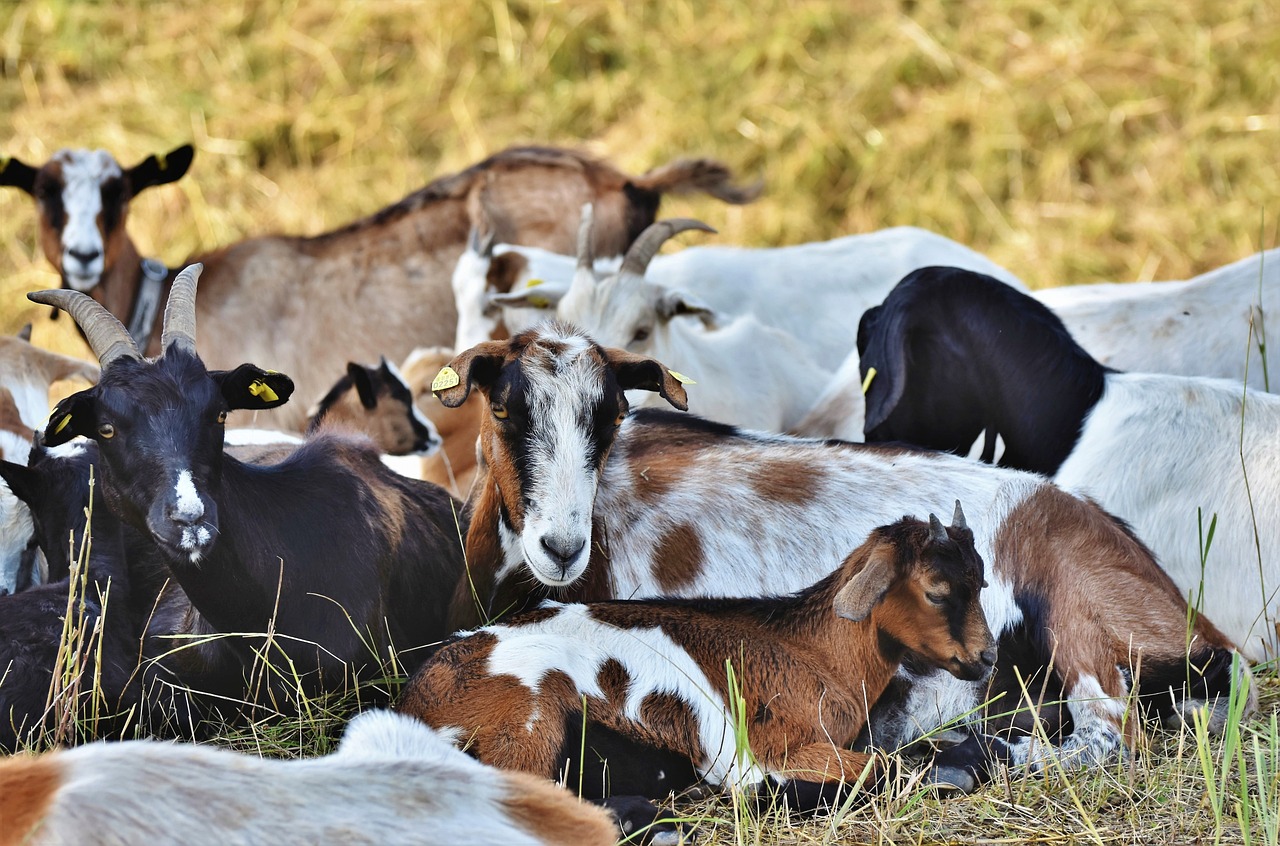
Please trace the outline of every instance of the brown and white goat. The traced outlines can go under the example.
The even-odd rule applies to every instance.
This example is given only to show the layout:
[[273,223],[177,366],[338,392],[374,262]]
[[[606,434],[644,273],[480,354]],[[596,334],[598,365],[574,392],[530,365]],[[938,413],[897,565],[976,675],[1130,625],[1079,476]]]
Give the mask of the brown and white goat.
[[[1247,681],[1248,669],[1230,672],[1235,646],[1203,616],[1189,615],[1185,601],[1150,553],[1126,528],[1091,501],[1073,496],[1034,474],[975,464],[952,455],[760,434],[652,408],[629,413],[625,389],[657,390],[679,409],[687,404],[683,385],[658,361],[602,347],[570,328],[548,323],[503,342],[484,343],[457,356],[435,385],[445,406],[458,406],[477,388],[491,405],[481,427],[480,444],[487,470],[478,483],[466,545],[468,572],[456,590],[450,620],[460,629],[548,595],[570,601],[641,597],[766,595],[796,590],[826,575],[876,527],[903,515],[939,512],[958,496],[967,506],[990,585],[981,598],[987,618],[1003,648],[1019,649],[1053,670],[1075,729],[1060,742],[1063,758],[1084,762],[1106,759],[1132,744],[1138,720],[1123,720],[1131,692],[1139,691],[1162,717],[1225,694],[1235,680]],[[895,708],[872,713],[872,740],[892,749],[972,711],[988,697],[984,687],[936,673],[905,678]]]
[[[700,776],[713,784],[754,789],[797,781],[816,787],[813,798],[859,778],[875,756],[846,749],[864,728],[868,713],[906,656],[921,666],[939,667],[969,681],[987,676],[997,653],[978,598],[984,569],[958,503],[950,529],[931,514],[928,523],[908,518],[879,528],[832,573],[798,594],[757,599],[644,600],[562,605],[556,603],[463,636],[440,649],[409,683],[396,708],[458,737],[482,762],[555,778],[564,748],[575,749],[579,738],[565,735],[576,714],[644,745],[676,751],[691,760]],[[744,754],[738,718],[746,719],[750,754]],[[788,795],[805,795],[789,784]]]
[[373,710],[352,720],[335,754],[311,760],[272,760],[207,746],[141,741],[94,743],[69,750],[0,760],[0,846],[101,846],[124,843],[181,843],[193,846],[263,843],[282,844],[377,843],[389,846],[430,846],[462,843],[489,846],[611,846],[617,831],[606,813],[547,782],[522,773],[501,772],[474,761],[420,722],[387,712]]
[[[232,367],[244,360],[262,361],[292,374],[301,396],[318,396],[350,357],[364,361],[382,354],[399,361],[416,345],[453,343],[456,315],[450,279],[484,193],[489,223],[500,240],[572,252],[579,209],[585,201],[596,204],[598,252],[608,255],[622,252],[655,216],[662,194],[702,191],[730,203],[749,202],[759,189],[733,187],[727,167],[707,159],[680,160],[632,178],[593,156],[557,148],[521,147],[505,150],[456,174],[448,175],[363,219],[314,237],[269,236],[247,239],[192,259],[206,266],[198,310],[207,359],[212,367]],[[38,170],[16,159],[0,160],[0,183],[16,186],[36,198],[40,209],[40,241],[48,259],[62,272],[64,285],[88,292],[127,325],[144,352],[159,353],[159,327],[138,304],[149,303],[154,314],[177,270],[141,261],[125,229],[129,199],[142,188],[179,178],[191,162],[192,147],[184,146],[126,170],[104,151],[62,150]],[[270,425],[301,431],[304,409],[284,408]],[[154,291],[143,285],[149,271],[157,267],[165,274]]]

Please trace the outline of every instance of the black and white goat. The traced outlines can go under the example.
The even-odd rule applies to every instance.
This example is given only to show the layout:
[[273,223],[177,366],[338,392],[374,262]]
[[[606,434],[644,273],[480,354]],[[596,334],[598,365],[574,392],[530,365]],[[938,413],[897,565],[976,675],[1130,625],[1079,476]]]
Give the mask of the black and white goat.
[[43,436],[51,447],[83,434],[98,444],[100,485],[105,505],[149,543],[213,633],[245,635],[223,638],[224,649],[240,660],[225,669],[232,691],[243,696],[245,669],[284,661],[290,678],[278,681],[288,690],[334,689],[378,671],[390,652],[410,668],[422,659],[419,648],[444,637],[448,595],[439,585],[454,583],[463,570],[456,538],[456,503],[438,488],[403,478],[386,468],[368,440],[337,435],[318,435],[277,465],[245,465],[223,453],[224,421],[233,408],[267,409],[285,403],[293,389],[289,377],[245,364],[231,371],[207,371],[196,352],[194,303],[198,264],[178,275],[166,308],[161,356],[146,361],[122,326],[100,306],[79,292],[49,291],[28,295],[35,301],[68,309],[80,325],[102,363],[103,377],[96,387],[70,396],[56,406]]
[[[931,514],[928,523],[908,518],[879,528],[832,573],[798,594],[757,599],[629,600],[584,605],[548,603],[533,612],[461,636],[439,650],[408,684],[396,708],[458,738],[483,762],[555,779],[566,756],[570,759],[570,782],[577,763],[579,738],[570,730],[578,714],[638,743],[680,753],[710,784],[759,792],[781,786],[797,809],[810,809],[875,768],[875,755],[847,750],[865,726],[868,713],[904,659],[969,680],[984,678],[995,663],[996,649],[978,598],[985,571],[958,503],[950,529]],[[653,822],[654,808],[646,819],[621,815],[625,831]],[[746,738],[737,724],[739,717],[748,721]]]
[[[758,596],[797,590],[828,574],[877,527],[905,514],[938,513],[958,498],[965,503],[990,585],[981,602],[997,639],[1030,638],[1029,651],[1054,669],[1067,699],[1075,730],[1060,743],[1065,759],[1104,760],[1132,742],[1138,722],[1122,720],[1131,690],[1151,691],[1147,679],[1188,678],[1188,665],[1230,665],[1235,646],[1202,616],[1193,621],[1188,649],[1186,601],[1148,551],[1096,504],[1070,495],[1035,474],[978,465],[950,455],[757,434],[658,409],[628,412],[624,390],[656,390],[678,408],[686,407],[685,389],[659,361],[600,346],[568,327],[552,324],[462,352],[436,380],[437,395],[451,408],[479,389],[490,403],[479,440],[487,473],[477,481],[467,542],[468,578],[459,582],[451,617],[458,628],[473,626],[509,609],[527,607],[546,594],[571,601],[658,596]],[[984,687],[936,673],[918,677],[892,713],[872,713],[874,742],[894,748],[976,708],[987,697]],[[1193,675],[1189,691],[1179,682],[1162,707],[1225,695],[1231,675]]]
[[[882,305],[865,313],[858,336],[863,373],[876,369],[867,391],[867,441],[898,441],[965,454],[985,432],[982,458],[1004,466],[1043,473],[1065,488],[1082,491],[1131,524],[1176,583],[1253,661],[1279,655],[1275,622],[1280,618],[1280,396],[1244,388],[1238,381],[1202,377],[1113,372],[1099,363],[1075,342],[1059,318],[1040,302],[988,276],[954,268],[926,268],[906,276]],[[1201,538],[1216,513],[1217,528],[1203,560]]]
[[414,719],[382,711],[370,711],[351,721],[335,754],[311,760],[273,760],[205,746],[147,741],[90,744],[75,749],[0,760],[0,846],[48,846],[170,842],[199,846],[264,843],[298,846],[323,843],[377,843],[389,846],[441,846],[464,843],[480,846],[609,846],[616,841],[616,829],[605,812],[540,778],[488,768],[452,747],[448,740]]

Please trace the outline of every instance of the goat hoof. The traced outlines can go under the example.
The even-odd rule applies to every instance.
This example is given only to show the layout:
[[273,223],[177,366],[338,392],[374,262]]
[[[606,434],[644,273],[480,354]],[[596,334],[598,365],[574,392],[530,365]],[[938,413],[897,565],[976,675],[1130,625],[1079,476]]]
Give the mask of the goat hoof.
[[669,819],[662,819],[666,814],[649,800],[638,796],[614,796],[603,800],[602,805],[612,812],[627,843],[651,844],[655,846],[675,846],[692,841],[677,823]]
[[968,794],[974,792],[978,786],[977,779],[967,770],[959,767],[945,766],[935,766],[924,776],[924,783],[933,787],[941,793],[950,794]]

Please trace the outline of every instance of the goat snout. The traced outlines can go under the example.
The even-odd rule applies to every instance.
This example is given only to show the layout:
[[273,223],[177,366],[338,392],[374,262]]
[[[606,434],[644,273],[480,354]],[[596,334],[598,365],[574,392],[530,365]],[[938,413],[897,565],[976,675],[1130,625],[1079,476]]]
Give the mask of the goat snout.
[[68,248],[66,253],[82,265],[87,266],[96,260],[101,256],[101,251],[96,249],[80,250]]
[[544,535],[540,540],[541,547],[554,564],[560,567],[562,573],[567,571],[569,567],[578,557],[587,542],[584,538],[576,538],[551,535]]

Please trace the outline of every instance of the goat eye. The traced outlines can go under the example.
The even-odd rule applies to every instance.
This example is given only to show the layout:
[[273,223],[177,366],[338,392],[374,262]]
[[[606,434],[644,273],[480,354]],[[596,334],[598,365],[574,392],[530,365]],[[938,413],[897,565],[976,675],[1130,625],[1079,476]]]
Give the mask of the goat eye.
[[99,425],[97,430],[100,437],[107,439],[112,438],[115,434],[115,429],[113,425],[109,423],[104,423]]
[[493,416],[497,419],[504,420],[508,418],[509,414],[505,406],[499,403],[491,403],[491,409]]
[[225,409],[218,412],[216,419],[217,424],[224,424],[227,419],[228,413]]
[[637,343],[645,341],[650,337],[651,331],[648,327],[642,327],[637,329],[633,336],[632,343]]
[[941,606],[945,605],[948,599],[948,594],[926,594],[927,599],[932,605]]
[[623,422],[627,416],[627,412],[624,410],[619,412],[615,421],[615,426],[621,426]]

